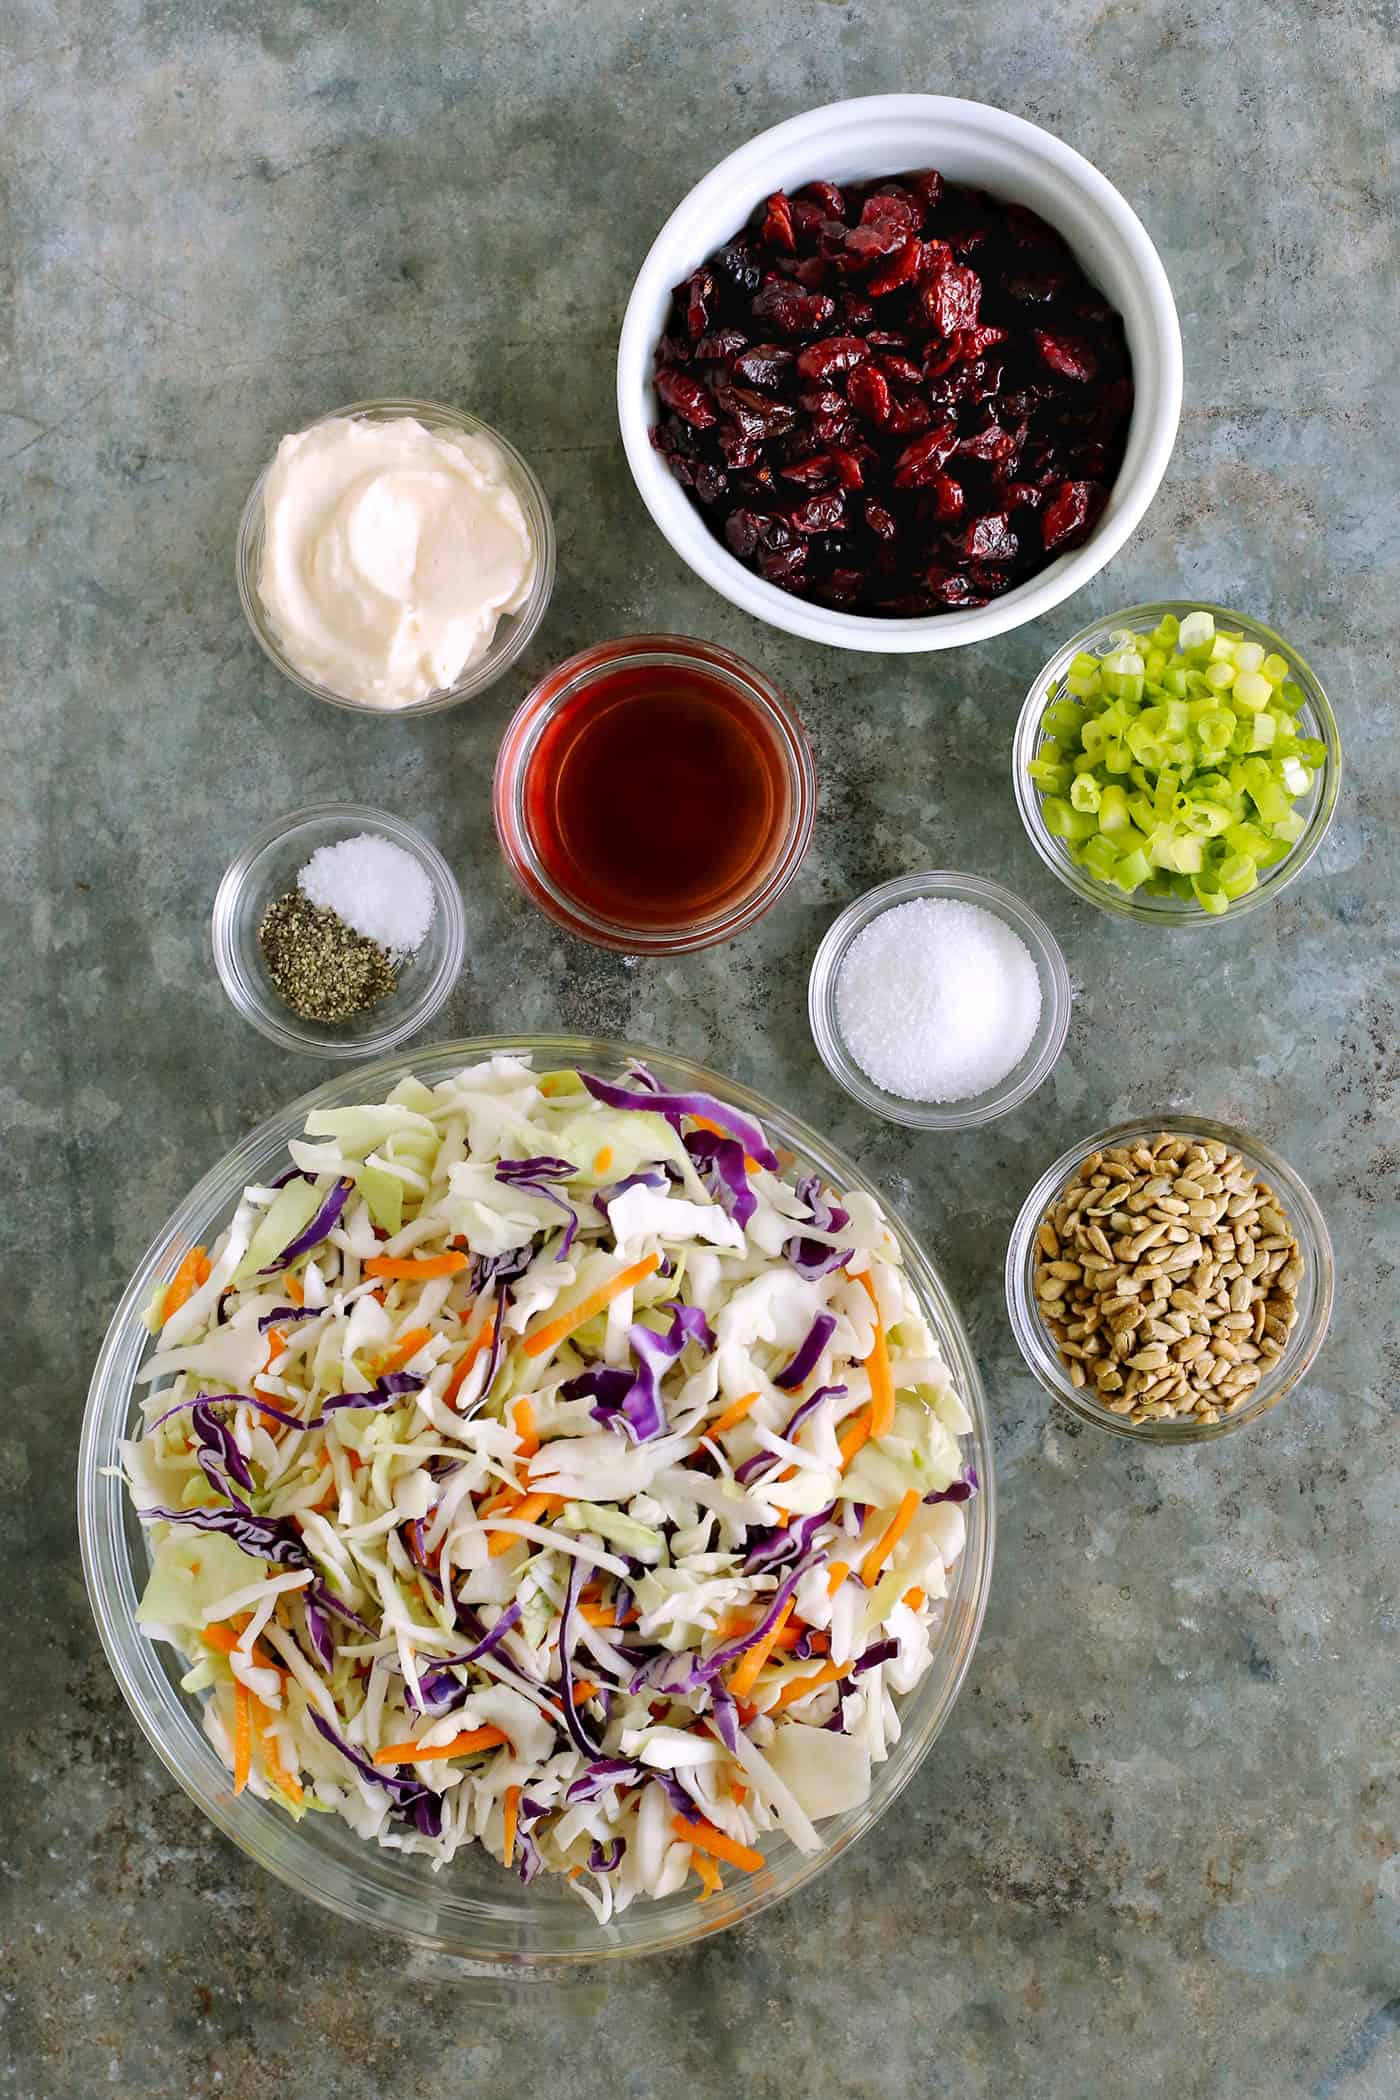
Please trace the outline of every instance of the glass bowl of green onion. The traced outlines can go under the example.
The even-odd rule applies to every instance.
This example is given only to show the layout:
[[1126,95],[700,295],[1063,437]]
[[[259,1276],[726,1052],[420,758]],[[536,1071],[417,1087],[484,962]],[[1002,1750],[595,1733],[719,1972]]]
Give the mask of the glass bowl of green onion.
[[1209,924],[1273,901],[1302,874],[1322,843],[1335,809],[1342,774],[1338,730],[1328,697],[1305,659],[1284,639],[1256,619],[1216,606],[1176,601],[1134,606],[1096,621],[1066,642],[1039,673],[1024,702],[1013,746],[1014,793],[1028,836],[1043,861],[1074,893],[1116,916],[1163,925]]

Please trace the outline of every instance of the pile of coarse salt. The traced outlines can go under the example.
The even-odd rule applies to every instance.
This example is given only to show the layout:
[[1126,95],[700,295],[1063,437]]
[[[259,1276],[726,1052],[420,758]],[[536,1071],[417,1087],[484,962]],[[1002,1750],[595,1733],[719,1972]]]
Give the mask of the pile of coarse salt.
[[1042,1000],[1038,967],[1024,940],[991,911],[956,899],[922,898],[893,907],[870,922],[852,942],[840,966],[835,997],[837,1022],[849,1052],[871,1080],[887,1092],[915,1102],[964,1101],[998,1086],[1024,1056],[1037,1030]]
[[316,850],[298,874],[298,886],[311,903],[334,912],[349,928],[384,947],[392,959],[401,960],[417,953],[435,916],[436,900],[429,877],[414,856],[388,838],[365,832]]

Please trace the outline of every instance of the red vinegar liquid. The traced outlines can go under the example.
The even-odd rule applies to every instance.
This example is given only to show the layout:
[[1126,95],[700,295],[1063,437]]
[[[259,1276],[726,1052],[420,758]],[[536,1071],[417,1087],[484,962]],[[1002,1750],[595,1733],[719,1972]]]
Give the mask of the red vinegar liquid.
[[524,788],[524,817],[536,852],[556,887],[600,919],[645,929],[690,927],[739,904],[758,884],[782,842],[791,803],[786,768],[775,732],[755,703],[697,666],[628,664],[605,672],[563,703],[550,719],[529,761]]

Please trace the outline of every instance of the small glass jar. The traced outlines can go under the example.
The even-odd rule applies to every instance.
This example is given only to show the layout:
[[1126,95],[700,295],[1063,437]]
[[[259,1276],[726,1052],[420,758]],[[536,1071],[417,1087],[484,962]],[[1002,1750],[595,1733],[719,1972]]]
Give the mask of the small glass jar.
[[[366,806],[328,803],[309,806],[274,821],[256,835],[226,871],[215,897],[211,930],[216,971],[232,1004],[260,1033],[283,1048],[334,1059],[365,1059],[382,1054],[426,1026],[447,1000],[461,970],[465,947],[465,920],[460,890],[445,860],[420,832],[392,814]],[[434,894],[434,913],[419,950],[396,965],[397,991],[368,1011],[331,1024],[305,1018],[288,1006],[272,982],[258,936],[268,906],[297,887],[297,876],[315,850],[366,833],[385,839],[412,855],[427,876]]]
[[[600,946],[637,955],[686,953],[733,939],[754,924],[786,889],[810,844],[817,802],[816,774],[805,731],[793,706],[761,671],[732,652],[692,637],[640,634],[601,644],[567,660],[547,675],[523,701],[505,730],[494,771],[493,808],[497,834],[506,862],[531,901],[566,930]],[[620,678],[655,678],[663,685],[667,673],[718,689],[733,714],[765,754],[765,767],[775,785],[765,838],[737,885],[712,904],[666,922],[602,910],[562,877],[562,856],[552,844],[542,812],[549,808],[552,735],[582,701],[604,702]],[[718,806],[711,812],[716,827],[724,827],[727,812]]]
[[[1170,1445],[1212,1441],[1256,1422],[1293,1391],[1315,1359],[1328,1329],[1334,1297],[1334,1254],[1324,1218],[1306,1183],[1279,1155],[1238,1129],[1199,1116],[1172,1114],[1158,1118],[1138,1118],[1100,1130],[1071,1147],[1049,1166],[1029,1193],[1013,1227],[1006,1258],[1005,1289],[1010,1326],[1032,1375],[1078,1420],[1120,1435]],[[1269,1184],[1294,1233],[1304,1267],[1296,1319],[1282,1353],[1266,1371],[1246,1404],[1210,1423],[1187,1415],[1135,1422],[1109,1411],[1084,1388],[1075,1387],[1060,1357],[1052,1334],[1040,1316],[1034,1293],[1037,1231],[1052,1204],[1092,1153],[1163,1133],[1216,1140],[1239,1153],[1247,1167]]]
[[[1116,917],[1159,927],[1227,925],[1278,897],[1298,879],[1317,853],[1334,816],[1341,780],[1342,760],[1337,724],[1327,696],[1307,661],[1282,636],[1250,617],[1196,599],[1139,604],[1099,618],[1068,640],[1041,669],[1023,704],[1012,747],[1013,787],[1024,828],[1041,861],[1077,896]],[[1124,892],[1096,878],[1073,860],[1064,841],[1047,831],[1042,811],[1043,794],[1028,769],[1046,739],[1040,725],[1053,688],[1059,687],[1077,653],[1104,655],[1120,632],[1151,632],[1166,614],[1181,620],[1197,609],[1213,614],[1217,628],[1237,632],[1288,662],[1290,676],[1307,696],[1297,718],[1302,732],[1323,742],[1327,755],[1308,793],[1294,805],[1305,820],[1305,829],[1286,857],[1260,873],[1257,886],[1218,915],[1204,910],[1193,900]]]
[[236,561],[239,600],[256,641],[284,676],[307,692],[335,706],[367,715],[397,719],[415,718],[479,696],[502,677],[527,649],[547,611],[555,578],[557,538],[544,490],[527,462],[499,432],[462,410],[417,400],[376,399],[338,408],[315,420],[311,428],[339,418],[385,423],[409,416],[435,435],[484,438],[498,449],[527,521],[536,555],[535,573],[527,598],[516,613],[502,615],[487,653],[467,668],[452,685],[400,707],[387,707],[337,692],[303,672],[288,655],[263,605],[259,584],[264,544],[264,492],[272,462],[263,468],[249,493],[240,522]]
[[[816,952],[809,980],[809,1019],[816,1046],[829,1072],[853,1098],[886,1119],[914,1128],[949,1131],[980,1126],[1010,1111],[1026,1099],[1048,1076],[1064,1044],[1072,1007],[1072,992],[1067,967],[1057,941],[1042,920],[1003,885],[975,875],[928,871],[903,876],[876,887],[855,901],[834,921]],[[977,906],[993,914],[1025,943],[1036,965],[1041,991],[1040,1015],[1030,1043],[1022,1057],[996,1086],[966,1100],[946,1102],[913,1101],[887,1092],[867,1075],[844,1042],[838,1019],[837,990],[841,970],[852,943],[868,924],[895,906],[919,899],[949,900]]]

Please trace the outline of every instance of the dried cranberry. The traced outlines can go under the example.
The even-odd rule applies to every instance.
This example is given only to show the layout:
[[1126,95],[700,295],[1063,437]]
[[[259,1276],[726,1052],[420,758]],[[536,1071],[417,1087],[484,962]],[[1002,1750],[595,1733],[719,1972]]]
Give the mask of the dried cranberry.
[[837,479],[831,454],[825,451],[817,451],[807,457],[782,466],[779,470],[781,477],[794,482],[801,486],[820,489],[831,486]]
[[985,515],[972,521],[961,536],[958,545],[971,559],[996,563],[1005,563],[1014,560],[1019,550],[1019,541],[1006,513],[998,512]]
[[931,596],[946,608],[965,606],[974,601],[972,585],[964,573],[935,566],[926,570],[924,580]]
[[695,468],[693,462],[681,454],[671,452],[666,455],[667,464],[676,480],[684,487],[693,488],[695,483]]
[[838,317],[842,326],[847,330],[863,329],[873,324],[875,317],[875,310],[866,300],[846,295],[841,298],[838,308]]
[[1070,380],[1082,383],[1092,380],[1099,371],[1099,360],[1091,346],[1081,338],[1060,335],[1042,331],[1033,331],[1033,337],[1044,363],[1053,371]]
[[810,417],[818,418],[844,414],[847,405],[843,396],[832,387],[812,387],[801,391],[798,396],[799,407]]
[[760,227],[760,237],[768,248],[792,254],[797,249],[790,201],[781,190],[767,198]]
[[965,493],[961,485],[948,474],[940,472],[934,475],[928,484],[928,493],[932,500],[935,515],[938,519],[951,522],[957,520],[964,512],[966,501]]
[[893,542],[897,535],[897,525],[893,514],[873,497],[866,497],[864,504],[864,517],[868,529],[882,541]]
[[720,446],[728,467],[736,471],[755,467],[762,458],[762,442],[760,438],[735,429],[720,432]]
[[762,550],[757,556],[757,567],[766,580],[783,588],[792,589],[805,569],[808,553],[805,543],[799,542],[787,548]]
[[879,368],[890,381],[909,386],[917,386],[923,377],[920,369],[904,354],[880,353],[876,360]]
[[795,335],[817,331],[829,322],[835,311],[835,304],[830,295],[797,291],[788,286],[775,283],[762,288],[751,303],[754,318],[770,322],[780,333]]
[[932,283],[952,265],[954,260],[952,250],[946,241],[936,238],[924,240],[921,244],[918,273],[919,280],[924,283]]
[[711,260],[715,271],[738,291],[750,294],[757,291],[762,280],[760,266],[748,242],[742,238],[737,238],[718,250]]
[[886,223],[863,224],[847,233],[845,245],[848,253],[861,262],[876,262],[892,255],[907,245],[907,231],[899,226]]
[[960,439],[957,448],[959,453],[968,457],[990,462],[998,462],[1008,460],[1019,451],[1021,441],[1015,433],[1006,430],[990,417],[981,429]]
[[959,357],[965,361],[980,358],[987,349],[1006,340],[1007,330],[996,326],[980,325],[959,330],[953,340]]
[[738,329],[726,328],[712,331],[700,339],[695,346],[694,354],[697,359],[708,362],[724,362],[733,358],[747,346],[748,338]]
[[839,220],[844,219],[846,206],[841,190],[828,181],[818,180],[805,185],[799,194],[803,200],[810,200],[820,206],[828,219]]
[[716,289],[714,276],[708,268],[703,267],[693,273],[686,285],[686,323],[691,339],[697,339],[705,333],[709,319],[710,303],[714,298]]
[[866,341],[854,336],[829,336],[809,345],[797,354],[797,370],[804,378],[821,379],[833,373],[845,372],[864,361],[870,354]]
[[857,489],[863,486],[864,470],[861,458],[855,451],[842,447],[833,447],[827,455],[833,466],[840,486],[847,489]]
[[1106,499],[1106,494],[1101,485],[1092,482],[1067,480],[1058,484],[1050,493],[1041,518],[1042,545],[1047,553],[1077,543],[1086,537]]
[[882,425],[890,418],[892,398],[888,381],[875,365],[867,363],[856,367],[850,374],[847,383],[847,392],[852,407],[866,419]]
[[655,375],[655,387],[659,398],[695,429],[708,429],[718,420],[712,395],[700,382],[673,366],[666,366]]
[[974,327],[978,320],[982,284],[976,272],[955,262],[941,271],[932,282],[921,288],[920,296],[923,309],[933,327],[945,337],[952,337],[957,331]]
[[931,409],[919,395],[911,393],[895,400],[885,427],[891,436],[910,437],[928,428],[933,419]]
[[703,460],[694,469],[694,489],[699,501],[708,505],[716,503],[728,492],[729,478],[723,469]]
[[1038,509],[1044,501],[1044,493],[1032,484],[1018,480],[998,481],[997,488],[998,496],[1006,509]]
[[878,191],[867,198],[861,210],[861,225],[866,228],[894,226],[902,235],[917,232],[921,223],[922,214],[919,207],[907,193],[893,189]]
[[797,422],[797,411],[791,404],[775,401],[772,397],[738,385],[724,382],[715,384],[713,397],[722,413],[745,435],[765,439],[782,435]]
[[815,251],[821,240],[824,228],[828,222],[825,214],[821,207],[810,201],[797,200],[791,203],[792,222],[799,250],[809,252]]
[[927,212],[936,211],[944,195],[944,179],[938,170],[923,170],[912,174],[907,179],[911,187],[921,200]]
[[924,486],[931,482],[955,448],[957,440],[956,428],[950,424],[940,424],[926,434],[917,438],[901,452],[895,462],[894,485],[903,488]]
[[867,283],[867,290],[872,297],[884,296],[907,283],[915,276],[919,263],[921,244],[916,238],[909,238],[891,259],[872,274]]
[[873,349],[888,349],[902,353],[910,349],[908,338],[903,331],[872,327],[866,333],[864,340]]
[[842,523],[845,513],[845,494],[838,489],[811,496],[788,513],[789,522],[798,533],[809,535],[834,530]]
[[864,580],[861,570],[853,568],[836,568],[813,587],[813,595],[832,606],[843,609],[857,603]]
[[777,388],[793,364],[795,355],[791,349],[771,343],[749,345],[733,358],[733,368],[736,374],[753,386]]

